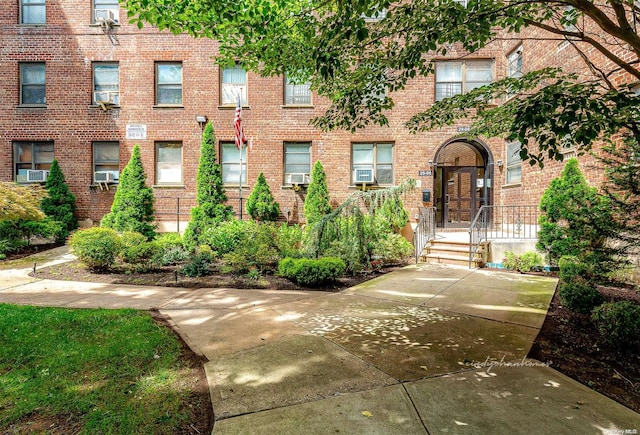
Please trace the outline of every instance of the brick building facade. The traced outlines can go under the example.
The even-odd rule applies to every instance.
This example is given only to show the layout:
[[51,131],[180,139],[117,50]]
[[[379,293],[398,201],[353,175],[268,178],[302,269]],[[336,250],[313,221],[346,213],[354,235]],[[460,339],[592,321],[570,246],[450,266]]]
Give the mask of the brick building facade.
[[[512,38],[471,54],[452,49],[448,55],[457,62],[439,64],[434,77],[415,79],[405,90],[394,93],[395,106],[388,127],[370,127],[353,134],[344,131],[322,132],[309,125],[310,118],[322,114],[329,104],[300,85],[287,85],[285,78],[264,78],[236,67],[223,69],[213,62],[217,42],[160,32],[150,26],[140,29],[127,23],[115,0],[58,0],[33,4],[17,0],[0,10],[0,101],[0,180],[26,182],[41,175],[55,156],[76,196],[79,217],[87,225],[97,223],[110,209],[120,170],[126,165],[134,145],[139,143],[148,184],[153,185],[158,219],[166,230],[176,230],[176,220],[187,221],[195,196],[195,179],[204,117],[213,124],[230,203],[238,210],[238,153],[233,144],[234,95],[242,94],[244,131],[251,145],[243,159],[243,195],[246,199],[259,173],[263,172],[286,219],[295,222],[303,221],[304,177],[317,159],[324,165],[332,200],[337,205],[362,184],[354,177],[375,177],[368,189],[398,184],[408,177],[418,179],[419,187],[405,198],[405,206],[413,218],[423,204],[423,191],[428,189],[442,227],[468,223],[481,204],[536,204],[549,181],[560,173],[562,163],[549,162],[543,171],[522,163],[513,155],[514,145],[497,138],[474,140],[465,139],[466,124],[413,135],[403,126],[408,117],[442,97],[493,80],[546,65],[582,66],[572,47]],[[590,158],[580,162],[592,184],[601,181],[601,171],[593,170]],[[295,186],[302,179],[302,189]]]

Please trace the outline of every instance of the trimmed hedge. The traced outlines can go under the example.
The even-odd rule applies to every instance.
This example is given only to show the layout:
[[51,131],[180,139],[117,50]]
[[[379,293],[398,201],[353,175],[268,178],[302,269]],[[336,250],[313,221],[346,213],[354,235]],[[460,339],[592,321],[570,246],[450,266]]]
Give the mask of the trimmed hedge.
[[315,259],[299,258],[301,259],[286,258],[280,261],[278,267],[278,274],[292,280],[298,284],[310,287],[314,287],[334,281],[345,273],[346,266],[343,260],[333,257],[322,257],[324,258]]
[[120,235],[114,230],[110,228],[98,227],[88,229],[79,231],[72,235],[69,241],[69,245],[73,254],[77,256],[79,260],[91,269],[103,270],[108,268],[113,265],[122,247]]

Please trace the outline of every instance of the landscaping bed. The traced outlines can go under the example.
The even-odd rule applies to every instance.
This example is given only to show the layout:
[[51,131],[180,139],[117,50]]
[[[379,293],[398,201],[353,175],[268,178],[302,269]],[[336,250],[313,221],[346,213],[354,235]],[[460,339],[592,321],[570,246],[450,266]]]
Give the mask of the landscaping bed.
[[[551,367],[635,411],[640,413],[640,349],[621,349],[613,348],[604,343],[589,316],[571,311],[563,307],[556,290],[541,330],[528,356],[543,362],[551,362]],[[598,289],[608,301],[617,301],[628,300],[640,304],[640,294],[631,288],[602,287]]]

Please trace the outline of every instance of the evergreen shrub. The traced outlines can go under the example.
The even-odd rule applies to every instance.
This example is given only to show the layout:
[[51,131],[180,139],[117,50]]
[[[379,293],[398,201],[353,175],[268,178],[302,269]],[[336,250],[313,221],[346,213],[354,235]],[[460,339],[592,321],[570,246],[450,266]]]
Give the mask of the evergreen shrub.
[[121,250],[121,237],[115,230],[108,228],[97,227],[76,232],[70,238],[69,245],[73,254],[77,256],[80,261],[85,264],[88,268],[96,270],[105,270],[112,266]]
[[280,217],[280,209],[279,205],[275,200],[272,194],[269,186],[263,173],[261,172],[258,177],[255,185],[251,193],[247,199],[246,206],[247,211],[253,220],[264,222],[275,221]]
[[278,267],[278,274],[295,282],[300,285],[311,287],[315,287],[335,281],[339,277],[343,276],[346,270],[346,265],[342,259],[333,257],[324,257],[317,259],[300,258],[298,259],[286,258],[280,261]]
[[638,333],[640,330],[640,306],[630,301],[613,302],[605,303],[594,309],[592,314],[592,318],[599,332],[605,341],[611,345],[625,349],[633,347],[637,348],[640,344],[640,336]]

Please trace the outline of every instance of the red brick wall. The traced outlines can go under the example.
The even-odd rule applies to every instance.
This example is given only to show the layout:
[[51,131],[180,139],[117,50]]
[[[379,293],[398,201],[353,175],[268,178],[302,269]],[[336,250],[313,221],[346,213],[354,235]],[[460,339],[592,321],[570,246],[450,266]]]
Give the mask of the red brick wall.
[[[186,214],[193,203],[202,127],[195,121],[196,115],[206,115],[213,124],[218,141],[233,141],[233,108],[220,108],[219,69],[210,58],[216,51],[216,42],[159,32],[149,26],[141,30],[126,24],[116,28],[110,37],[98,26],[91,26],[91,2],[76,0],[47,2],[47,24],[43,26],[18,26],[18,2],[0,10],[0,26],[4,35],[0,51],[0,132],[0,180],[13,180],[13,141],[54,140],[57,158],[72,190],[77,196],[79,218],[97,221],[109,210],[115,189],[107,191],[92,185],[92,141],[120,141],[120,169],[127,163],[134,144],[139,144],[149,184],[155,183],[155,142],[175,140],[183,143],[183,188],[156,188],[158,220],[175,220],[176,198],[181,197],[181,209]],[[421,189],[433,189],[433,177],[418,177],[418,171],[429,169],[427,162],[434,159],[439,148],[458,134],[459,126],[413,135],[403,125],[412,115],[434,102],[434,77],[416,79],[408,88],[393,95],[396,102],[388,127],[371,127],[353,134],[342,131],[324,133],[309,126],[310,119],[324,112],[327,103],[315,95],[313,108],[283,108],[283,79],[262,77],[249,73],[248,78],[248,105],[243,112],[245,134],[253,140],[253,149],[248,152],[248,184],[243,193],[246,199],[259,173],[263,172],[282,210],[289,208],[293,222],[302,218],[304,192],[282,187],[283,169],[283,143],[290,141],[312,141],[312,161],[321,160],[325,168],[333,203],[338,204],[350,194],[350,150],[352,142],[395,142],[395,183],[411,176],[421,181],[422,186],[404,200],[412,218],[421,204]],[[559,174],[562,164],[550,163],[543,172],[524,164],[521,186],[504,187],[504,167],[496,171],[493,204],[536,203],[551,178]],[[154,108],[154,61],[181,61],[183,65],[183,108]],[[98,107],[91,107],[93,61],[118,61],[120,69],[120,109],[103,111]],[[22,61],[46,61],[47,108],[20,109],[18,64]],[[566,55],[548,49],[547,45],[524,41],[524,62],[527,69],[537,68],[542,63],[567,65]],[[495,69],[498,79],[505,74],[505,57],[518,41],[494,45],[470,57],[495,58]],[[506,161],[504,140],[483,139],[494,159]],[[126,124],[146,124],[147,140],[126,140]],[[590,181],[597,182],[600,176],[583,163]],[[238,189],[229,187],[229,198],[238,198]],[[468,55],[454,48],[450,52],[451,57]],[[230,202],[237,209],[237,199]]]

